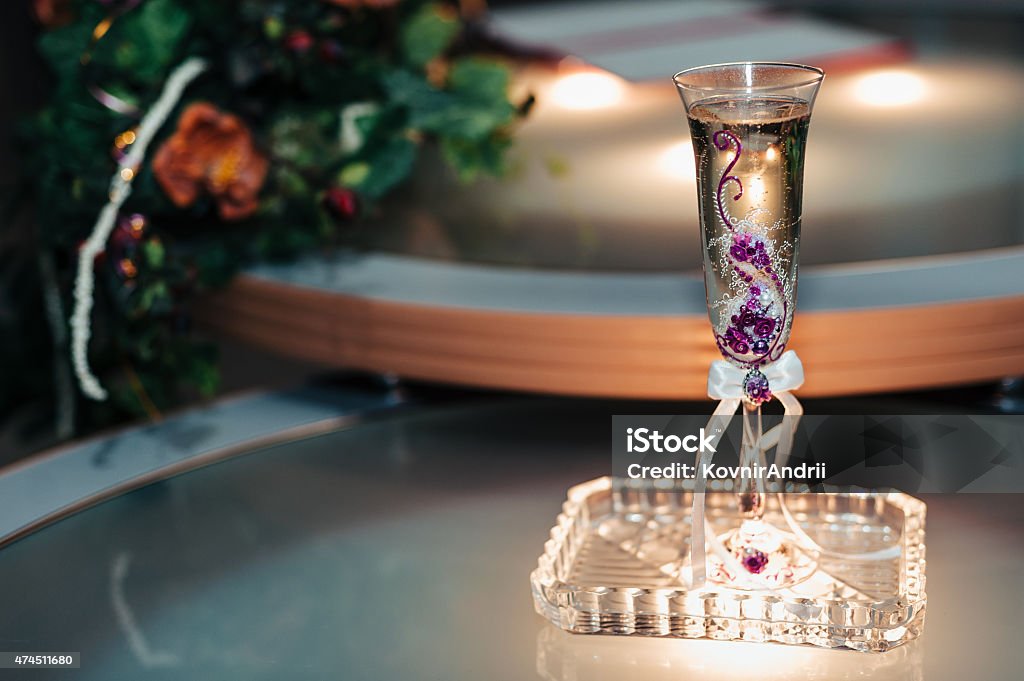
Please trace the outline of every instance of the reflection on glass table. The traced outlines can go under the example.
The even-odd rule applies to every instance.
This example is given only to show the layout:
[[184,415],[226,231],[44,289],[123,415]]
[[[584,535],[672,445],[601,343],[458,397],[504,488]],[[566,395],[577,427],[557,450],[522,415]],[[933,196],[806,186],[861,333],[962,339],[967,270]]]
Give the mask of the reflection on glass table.
[[139,489],[63,520],[0,549],[0,635],[9,649],[82,651],[81,679],[419,679],[751,678],[767,679],[850,678],[998,681],[1017,677],[1024,660],[1018,638],[1024,500],[1014,495],[957,495],[928,497],[929,609],[921,641],[884,655],[720,642],[625,639],[565,636],[534,613],[528,579],[568,486],[608,472],[608,416],[624,410],[664,408],[668,405],[552,399],[482,398],[407,408],[325,434],[276,445]]
[[674,681],[712,677],[718,681],[781,681],[791,679],[826,679],[830,681],[870,678],[897,678],[906,681],[923,681],[924,640],[919,640],[881,655],[859,655],[835,651],[821,651],[806,647],[798,648],[727,641],[630,639],[619,637],[573,635],[553,627],[544,627],[537,636],[537,674],[548,681],[567,681],[578,679],[620,681]]

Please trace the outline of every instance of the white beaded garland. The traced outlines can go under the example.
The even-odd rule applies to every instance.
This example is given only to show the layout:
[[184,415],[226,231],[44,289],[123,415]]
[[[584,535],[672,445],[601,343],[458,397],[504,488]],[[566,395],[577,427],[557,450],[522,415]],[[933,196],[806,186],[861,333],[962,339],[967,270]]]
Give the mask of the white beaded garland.
[[72,339],[71,350],[73,367],[82,393],[93,400],[104,401],[108,394],[88,365],[88,345],[91,335],[91,311],[93,306],[94,282],[93,264],[96,256],[104,250],[119,211],[131,192],[131,184],[153,138],[179,101],[185,88],[208,67],[206,62],[196,56],[184,61],[170,74],[158,99],[143,118],[136,132],[136,139],[111,180],[109,201],[102,209],[90,235],[80,249],[74,291],[75,306],[70,321]]

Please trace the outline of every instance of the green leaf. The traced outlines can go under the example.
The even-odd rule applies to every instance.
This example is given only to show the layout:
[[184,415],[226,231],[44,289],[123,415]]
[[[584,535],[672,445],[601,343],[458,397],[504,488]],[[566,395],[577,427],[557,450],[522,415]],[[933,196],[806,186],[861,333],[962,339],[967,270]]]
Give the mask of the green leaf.
[[393,187],[405,179],[410,173],[416,158],[417,146],[413,141],[405,138],[395,138],[376,147],[368,161],[369,169],[363,180],[356,185],[350,185],[370,198],[375,199],[380,197]]
[[441,4],[428,4],[423,7],[404,24],[400,33],[400,44],[406,60],[409,64],[421,68],[446,50],[459,32],[460,26],[457,15]]
[[483,172],[495,175],[504,174],[506,153],[511,144],[511,140],[504,136],[497,135],[484,140],[473,141],[459,138],[448,138],[442,139],[441,147],[444,157],[456,172],[461,182],[469,182],[475,179]]
[[194,385],[204,397],[212,396],[216,391],[220,383],[220,374],[217,364],[217,353],[215,348],[203,345],[192,348],[192,353],[188,360],[188,364],[185,370],[185,378]]
[[[270,128],[270,145],[274,156],[303,168],[314,168],[333,163],[339,158],[341,150],[336,137],[337,117],[333,112],[322,112],[314,110],[287,110],[276,118]],[[327,117],[316,115],[320,113],[327,113]]]
[[165,281],[158,281],[142,290],[138,306],[140,312],[155,312],[169,305],[170,301],[170,292]]
[[[179,43],[186,34],[191,21],[189,13],[174,0],[148,0],[136,9],[125,14],[115,25],[107,39],[113,42],[113,65],[121,70],[130,72],[133,77],[144,82],[154,82],[161,78],[177,54]],[[102,41],[99,48],[107,47]]]
[[485,139],[496,129],[511,121],[511,112],[503,107],[493,107],[458,103],[422,121],[421,129],[446,137],[457,138],[473,141],[479,141]]
[[152,266],[156,268],[162,267],[165,259],[165,249],[162,242],[157,239],[151,239],[145,242],[143,249],[147,262]]
[[399,107],[405,107],[408,111],[408,126],[421,129],[426,121],[452,106],[454,100],[452,96],[435,88],[423,78],[405,70],[398,70],[383,74],[381,81],[392,104]]
[[92,28],[86,21],[78,21],[61,28],[44,33],[40,38],[38,44],[40,52],[61,79],[78,77],[80,69],[80,59],[89,45]]
[[338,180],[339,184],[352,188],[359,188],[370,174],[370,164],[361,161],[348,164],[342,169],[338,175]]
[[472,101],[495,106],[506,104],[511,108],[507,98],[510,75],[509,69],[499,62],[478,57],[467,57],[454,62],[449,74],[449,87],[451,91]]
[[276,168],[277,182],[282,194],[286,197],[296,197],[305,198],[309,196],[311,192],[308,182],[296,171],[286,166],[282,165]]
[[[449,137],[459,137],[476,141],[488,137],[494,130],[511,122],[516,111],[504,95],[504,84],[500,83],[498,73],[489,69],[477,70],[475,66],[463,71],[462,79],[469,79],[476,72],[483,72],[486,83],[479,88],[464,81],[465,92],[444,92],[433,87],[426,80],[406,71],[396,71],[386,75],[381,79],[394,105],[403,106],[408,110],[407,125],[411,128]],[[490,95],[497,90],[500,84],[503,92],[496,98]]]
[[276,41],[280,39],[284,32],[285,27],[283,22],[280,17],[271,15],[264,18],[263,27],[264,34],[270,41]]

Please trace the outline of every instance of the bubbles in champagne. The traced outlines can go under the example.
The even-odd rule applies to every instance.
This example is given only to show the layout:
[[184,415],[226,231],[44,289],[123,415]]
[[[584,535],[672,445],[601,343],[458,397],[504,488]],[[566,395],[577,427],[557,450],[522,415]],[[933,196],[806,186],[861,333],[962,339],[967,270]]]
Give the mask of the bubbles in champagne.
[[[800,225],[803,160],[810,109],[806,102],[791,97],[715,97],[697,103],[690,108],[689,119],[696,160],[708,307],[718,347],[726,359],[743,368],[758,368],[780,357],[788,341],[795,306]],[[756,402],[771,398],[766,386],[764,396],[747,395]]]

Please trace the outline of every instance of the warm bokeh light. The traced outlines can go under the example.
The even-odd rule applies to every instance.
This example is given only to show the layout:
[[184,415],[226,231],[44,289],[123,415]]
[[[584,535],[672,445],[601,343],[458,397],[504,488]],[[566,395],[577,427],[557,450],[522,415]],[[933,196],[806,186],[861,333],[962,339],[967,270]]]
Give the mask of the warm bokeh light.
[[760,203],[764,198],[766,194],[766,189],[764,179],[761,175],[754,175],[749,178],[748,186],[745,189],[748,201],[755,205]]
[[666,175],[678,180],[690,180],[695,179],[696,175],[695,161],[691,142],[687,140],[672,145],[662,152],[657,165]]
[[924,97],[926,90],[925,82],[921,76],[907,71],[895,71],[889,70],[869,74],[858,79],[855,84],[855,94],[858,100],[869,105],[879,107],[890,107],[907,105],[917,102]]
[[624,99],[625,85],[620,78],[610,73],[601,71],[584,71],[561,76],[551,86],[551,99],[562,107],[575,110],[587,110],[604,108],[616,105]]

